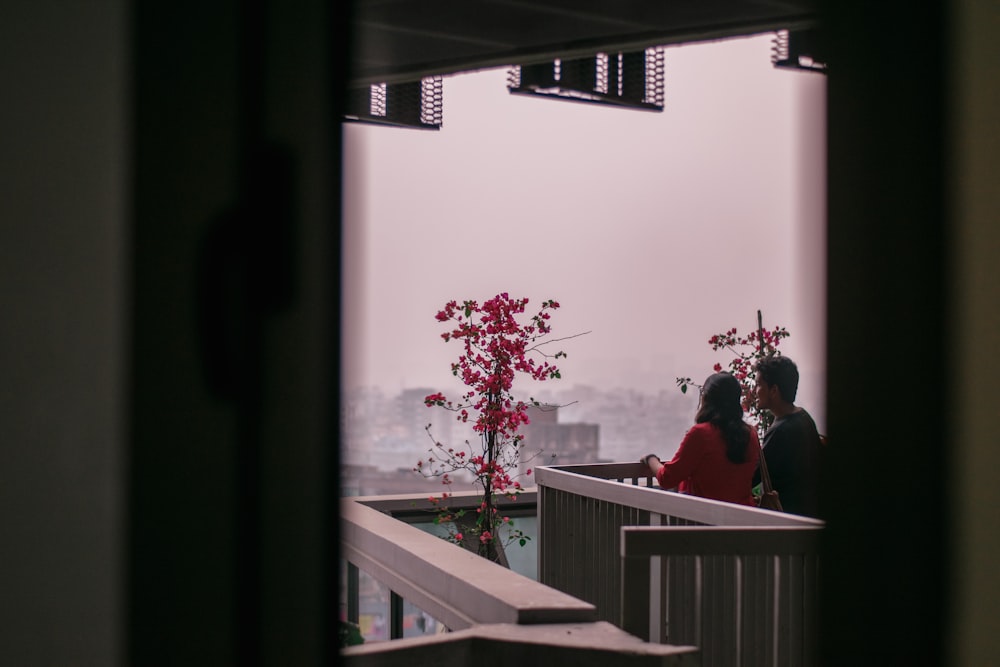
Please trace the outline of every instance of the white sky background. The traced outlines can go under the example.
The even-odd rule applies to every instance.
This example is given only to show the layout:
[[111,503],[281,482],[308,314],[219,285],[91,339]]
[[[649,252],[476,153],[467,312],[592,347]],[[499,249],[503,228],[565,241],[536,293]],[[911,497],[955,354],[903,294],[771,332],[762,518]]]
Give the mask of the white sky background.
[[[823,429],[825,368],[825,78],[821,74],[774,69],[770,62],[771,34],[755,37],[667,48],[665,63],[665,111],[654,113],[512,95],[506,89],[506,68],[444,78],[443,128],[437,132],[345,124],[344,336],[345,386],[378,386],[389,393],[410,387],[430,387],[457,395],[448,366],[462,351],[457,343],[444,343],[434,316],[447,300],[485,300],[502,291],[534,302],[555,298],[563,307],[553,315],[554,336],[592,332],[558,346],[570,354],[562,363],[563,379],[543,388],[569,390],[576,384],[674,392],[677,375],[703,380],[716,360],[726,366],[729,356],[710,351],[708,336],[735,326],[744,334],[756,326],[756,309],[763,310],[765,326],[785,325],[793,335],[780,348],[798,363],[802,376],[798,403],[811,411]],[[525,396],[539,390],[524,379]]]

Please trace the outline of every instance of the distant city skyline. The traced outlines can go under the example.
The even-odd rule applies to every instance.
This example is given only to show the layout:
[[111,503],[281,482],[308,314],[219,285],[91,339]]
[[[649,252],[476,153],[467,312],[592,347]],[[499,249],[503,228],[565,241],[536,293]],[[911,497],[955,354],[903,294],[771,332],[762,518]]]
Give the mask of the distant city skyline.
[[[684,434],[690,427],[697,402],[696,396],[675,390],[650,396],[633,389],[615,391],[577,386],[562,392],[543,391],[537,395],[540,401],[558,407],[541,415],[533,412],[531,425],[523,428],[526,468],[557,463],[585,463],[599,460],[631,461],[650,451],[668,459],[674,454]],[[462,449],[467,439],[477,448],[478,439],[470,427],[457,424],[452,413],[440,408],[426,408],[415,391],[388,392],[376,387],[345,392],[342,402],[342,458],[347,486],[370,495],[419,491],[428,486],[418,474],[398,474],[400,470],[409,471],[418,461],[427,457],[432,445],[424,429],[430,424],[434,441]],[[531,486],[531,476],[522,476],[519,481]],[[465,480],[458,488],[464,489],[472,480]],[[562,401],[570,394],[575,402]]]
[[716,361],[726,367],[728,356],[710,351],[708,336],[734,326],[744,333],[754,328],[757,309],[763,310],[765,326],[785,325],[792,334],[780,348],[801,366],[800,401],[823,426],[825,373],[825,78],[820,74],[774,69],[770,63],[771,35],[666,48],[665,111],[652,113],[514,96],[506,92],[506,68],[444,78],[444,127],[438,132],[345,125],[345,336],[345,387],[378,386],[389,392],[421,387],[457,392],[448,365],[461,353],[458,345],[442,343],[434,315],[448,299],[486,299],[502,291],[534,301],[555,298],[564,306],[553,316],[555,337],[591,332],[565,343],[564,378],[545,390],[581,386],[632,388],[647,393],[675,390],[675,377],[705,378]]

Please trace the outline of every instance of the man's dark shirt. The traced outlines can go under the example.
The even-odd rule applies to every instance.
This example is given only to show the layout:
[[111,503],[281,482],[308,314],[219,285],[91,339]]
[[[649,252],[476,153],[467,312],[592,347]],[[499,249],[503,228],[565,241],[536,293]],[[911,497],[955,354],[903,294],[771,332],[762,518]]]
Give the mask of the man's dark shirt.
[[[776,420],[763,436],[763,451],[773,487],[777,490],[784,511],[795,514],[818,517],[819,460],[822,446],[814,420],[805,410],[799,410]],[[754,477],[754,486],[760,482],[759,468]]]

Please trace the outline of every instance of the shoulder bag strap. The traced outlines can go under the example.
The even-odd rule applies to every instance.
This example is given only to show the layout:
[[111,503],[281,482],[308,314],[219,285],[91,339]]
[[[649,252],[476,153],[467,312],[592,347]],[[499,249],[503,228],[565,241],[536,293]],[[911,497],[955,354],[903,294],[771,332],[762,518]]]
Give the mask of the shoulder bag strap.
[[759,443],[760,451],[759,462],[759,466],[761,474],[762,486],[764,493],[768,493],[774,490],[771,481],[764,453],[763,445]]

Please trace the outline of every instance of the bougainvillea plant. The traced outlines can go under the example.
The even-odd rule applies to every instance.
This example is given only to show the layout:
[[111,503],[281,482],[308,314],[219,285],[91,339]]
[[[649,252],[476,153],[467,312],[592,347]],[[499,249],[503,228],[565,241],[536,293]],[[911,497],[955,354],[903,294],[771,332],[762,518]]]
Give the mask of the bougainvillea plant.
[[[711,336],[708,341],[714,351],[726,351],[734,355],[728,365],[728,372],[732,373],[741,384],[743,409],[756,427],[761,438],[773,421],[773,416],[769,411],[761,410],[757,404],[755,388],[756,378],[755,365],[757,361],[767,356],[781,355],[778,347],[783,339],[791,336],[786,328],[778,326],[770,330],[764,329],[761,323],[761,316],[758,310],[758,329],[745,335],[740,336],[736,327],[732,328],[722,333]],[[701,385],[694,382],[688,377],[678,377],[675,382],[685,394],[689,386],[701,389]],[[716,363],[713,368],[714,372],[723,372],[722,364]]]
[[[429,499],[437,507],[436,522],[446,528],[450,541],[474,547],[480,556],[504,563],[503,548],[515,541],[524,546],[529,537],[513,526],[513,520],[499,510],[498,501],[502,496],[514,501],[523,489],[521,483],[511,476],[519,462],[525,461],[521,451],[524,437],[517,429],[529,423],[528,408],[540,404],[532,398],[522,400],[515,397],[512,388],[516,376],[521,375],[539,381],[561,378],[560,370],[551,361],[567,356],[564,352],[546,353],[541,347],[560,339],[549,339],[551,312],[561,307],[555,300],[543,301],[539,310],[530,316],[525,315],[528,298],[512,299],[504,292],[480,304],[474,300],[448,302],[435,318],[450,328],[440,336],[447,342],[458,341],[463,347],[462,355],[451,366],[452,373],[470,389],[455,402],[441,393],[430,394],[423,400],[428,407],[440,407],[453,412],[460,423],[470,423],[479,440],[478,446],[466,441],[464,447],[447,446],[435,440],[428,424],[427,432],[433,443],[427,458],[419,461],[414,469],[427,477],[439,477],[449,489],[456,471],[468,471],[483,494],[474,516],[462,510],[453,512],[448,507],[449,491]],[[524,474],[531,475],[530,467]]]

